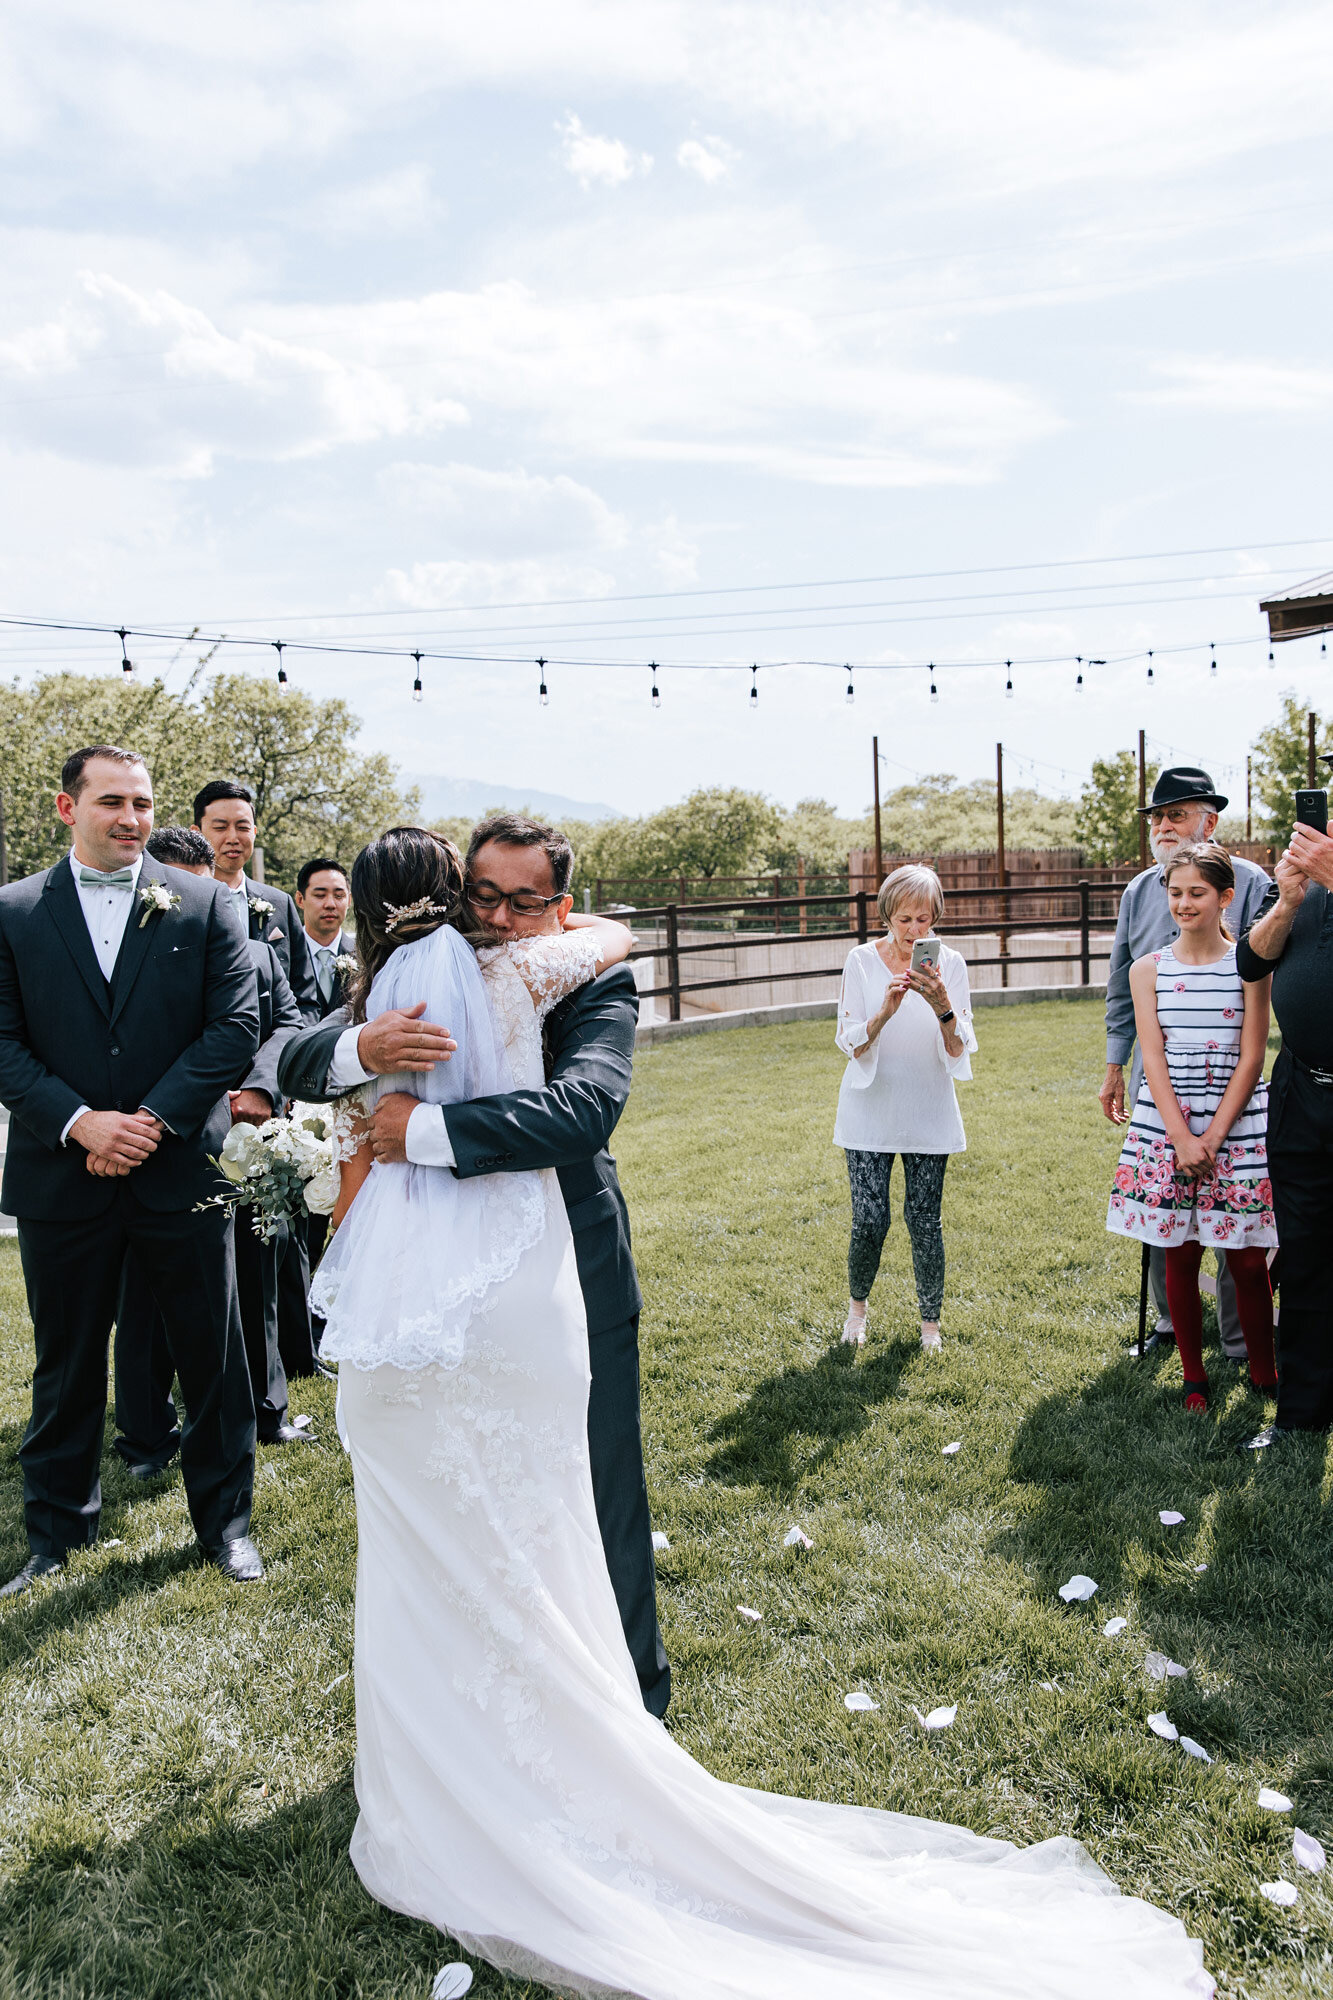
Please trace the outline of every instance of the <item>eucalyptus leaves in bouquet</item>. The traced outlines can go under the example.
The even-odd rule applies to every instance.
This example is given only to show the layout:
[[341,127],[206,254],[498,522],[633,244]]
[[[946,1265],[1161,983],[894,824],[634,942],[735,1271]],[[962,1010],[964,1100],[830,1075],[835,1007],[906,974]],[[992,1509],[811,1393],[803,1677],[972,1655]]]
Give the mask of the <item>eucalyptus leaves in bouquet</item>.
[[256,1126],[239,1122],[230,1128],[219,1156],[209,1158],[230,1185],[199,1206],[250,1207],[252,1228],[262,1240],[272,1240],[283,1224],[304,1213],[331,1214],[338,1196],[339,1174],[331,1117],[321,1108],[294,1103],[288,1116],[271,1118]]

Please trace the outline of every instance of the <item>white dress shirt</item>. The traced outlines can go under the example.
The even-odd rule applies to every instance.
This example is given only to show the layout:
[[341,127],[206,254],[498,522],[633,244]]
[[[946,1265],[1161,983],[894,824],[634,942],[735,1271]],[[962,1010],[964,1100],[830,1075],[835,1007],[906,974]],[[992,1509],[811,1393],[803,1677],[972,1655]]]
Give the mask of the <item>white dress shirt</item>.
[[[81,871],[93,865],[82,861],[72,846],[69,862],[80,904],[99,967],[105,979],[110,982],[131,913],[137,906],[137,894],[143,858],[141,853],[130,866],[132,879],[128,888],[81,882]],[[60,1142],[64,1146],[72,1125],[92,1108],[81,1104],[61,1131]]]
[[[443,1105],[420,1103],[410,1114],[405,1136],[406,1157],[412,1164],[453,1169],[456,1162],[445,1124]],[[363,1023],[343,1031],[336,1044],[327,1079],[327,1088],[336,1094],[352,1089],[370,1080],[371,1073],[361,1066],[358,1051],[358,1039]]]

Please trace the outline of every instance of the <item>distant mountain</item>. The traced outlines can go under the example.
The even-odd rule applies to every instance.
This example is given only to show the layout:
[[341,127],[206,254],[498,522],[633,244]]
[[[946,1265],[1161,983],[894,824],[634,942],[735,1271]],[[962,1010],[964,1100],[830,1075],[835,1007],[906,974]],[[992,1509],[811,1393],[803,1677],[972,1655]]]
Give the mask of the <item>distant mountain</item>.
[[603,803],[581,801],[559,794],[521,785],[407,772],[402,774],[405,783],[420,788],[423,817],[428,820],[452,816],[479,816],[492,807],[527,810],[554,820],[567,819],[600,821],[621,816],[618,809]]

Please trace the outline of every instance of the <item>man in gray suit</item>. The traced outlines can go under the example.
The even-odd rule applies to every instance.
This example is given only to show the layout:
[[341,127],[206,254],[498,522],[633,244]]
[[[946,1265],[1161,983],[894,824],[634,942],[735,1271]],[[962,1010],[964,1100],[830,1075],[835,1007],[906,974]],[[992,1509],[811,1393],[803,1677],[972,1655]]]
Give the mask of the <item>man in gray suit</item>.
[[[1202,767],[1169,767],[1158,774],[1151,803],[1142,810],[1148,820],[1153,865],[1133,878],[1123,892],[1108,973],[1106,1006],[1107,1068],[1099,1099],[1104,1115],[1114,1124],[1127,1123],[1144,1076],[1128,976],[1132,963],[1172,943],[1180,933],[1170,913],[1163,873],[1163,864],[1184,844],[1213,838],[1219,815],[1228,804]],[[1272,880],[1257,864],[1233,855],[1237,889],[1226,922],[1237,938],[1244,934],[1277,894]],[[1247,1355],[1237,1309],[1234,1285],[1224,1256],[1218,1255],[1217,1299],[1219,1330],[1224,1352],[1233,1362],[1246,1363]],[[1159,1333],[1171,1333],[1166,1299],[1164,1250],[1149,1248],[1150,1289]],[[1124,1069],[1132,1054],[1133,1060],[1127,1099]]]

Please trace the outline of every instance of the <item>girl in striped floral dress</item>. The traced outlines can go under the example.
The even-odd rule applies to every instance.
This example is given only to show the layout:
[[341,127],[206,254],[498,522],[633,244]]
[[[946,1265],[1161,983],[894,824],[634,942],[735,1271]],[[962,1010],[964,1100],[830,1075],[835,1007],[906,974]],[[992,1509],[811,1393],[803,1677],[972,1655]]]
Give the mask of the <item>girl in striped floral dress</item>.
[[1165,1248],[1167,1298],[1183,1369],[1186,1410],[1201,1412],[1208,1408],[1198,1279],[1204,1246],[1225,1253],[1233,1277],[1253,1388],[1276,1389],[1272,1302],[1266,1253],[1277,1241],[1266,1155],[1267,1086],[1262,1076],[1269,1017],[1269,982],[1242,985],[1224,914],[1234,895],[1235,874],[1226,849],[1211,841],[1180,848],[1163,870],[1171,913],[1181,932],[1174,944],[1135,962],[1129,977],[1145,1074],[1114,1178],[1106,1228]]

